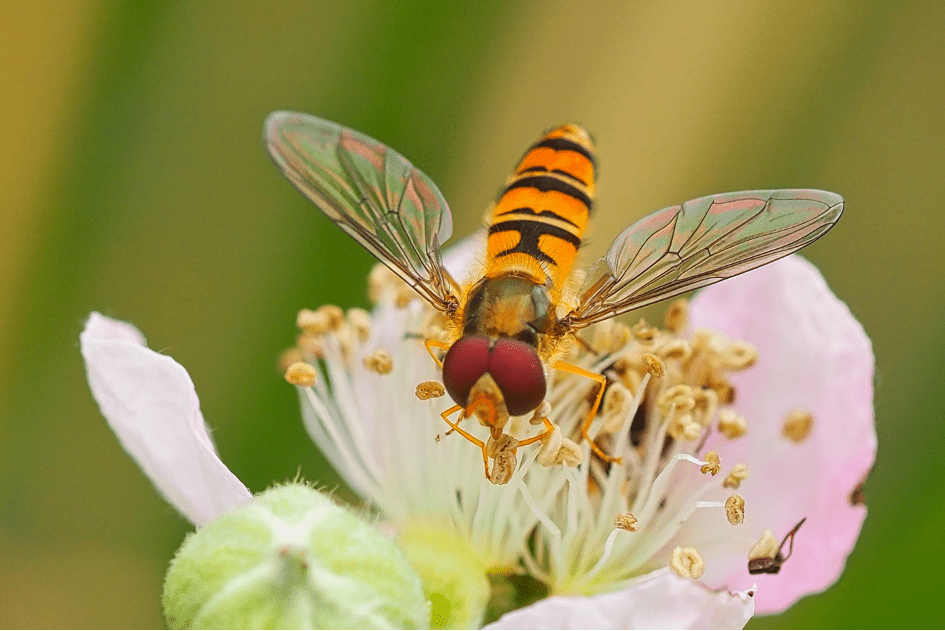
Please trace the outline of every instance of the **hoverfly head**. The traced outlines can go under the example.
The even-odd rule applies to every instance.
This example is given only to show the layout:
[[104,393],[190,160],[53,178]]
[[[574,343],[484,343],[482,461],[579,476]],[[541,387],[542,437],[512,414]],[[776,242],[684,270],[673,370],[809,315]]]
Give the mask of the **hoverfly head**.
[[504,425],[508,415],[515,416],[525,414],[537,408],[544,400],[547,388],[544,370],[535,348],[527,343],[508,338],[491,339],[485,336],[464,336],[452,345],[443,360],[443,380],[445,388],[455,402],[464,407],[467,417],[475,413],[486,426],[497,427]]

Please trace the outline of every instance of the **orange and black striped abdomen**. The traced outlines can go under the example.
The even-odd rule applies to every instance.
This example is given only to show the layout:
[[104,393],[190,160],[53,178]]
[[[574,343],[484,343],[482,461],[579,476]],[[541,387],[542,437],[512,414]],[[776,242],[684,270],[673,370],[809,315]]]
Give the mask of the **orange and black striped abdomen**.
[[570,272],[588,222],[594,193],[595,163],[593,146],[587,132],[579,126],[568,124],[547,133],[525,153],[493,210],[489,229],[486,278],[512,274],[528,277],[542,285],[549,277],[554,287],[562,287]]

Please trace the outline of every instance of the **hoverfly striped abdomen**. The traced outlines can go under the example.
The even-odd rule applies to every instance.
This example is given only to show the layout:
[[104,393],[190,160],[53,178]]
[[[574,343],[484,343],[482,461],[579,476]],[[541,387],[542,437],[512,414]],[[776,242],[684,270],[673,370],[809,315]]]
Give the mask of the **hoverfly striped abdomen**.
[[486,277],[492,278],[505,275],[525,276],[537,283],[561,287],[569,275],[587,225],[594,194],[595,168],[594,150],[589,134],[580,126],[567,124],[548,132],[524,154],[493,210],[489,230]]

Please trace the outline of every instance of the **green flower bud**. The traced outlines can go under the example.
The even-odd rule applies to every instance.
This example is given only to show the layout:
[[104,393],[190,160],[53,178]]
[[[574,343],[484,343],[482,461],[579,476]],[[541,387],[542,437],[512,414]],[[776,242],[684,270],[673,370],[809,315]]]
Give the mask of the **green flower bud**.
[[398,537],[398,543],[421,578],[426,595],[431,603],[430,623],[434,629],[465,629],[481,627],[490,597],[490,584],[484,565],[479,557],[453,529],[435,526],[428,521],[423,523],[418,522],[402,531]]
[[417,576],[397,547],[368,523],[308,486],[296,483],[271,489],[256,497],[252,503],[219,518],[187,537],[171,564],[164,584],[163,607],[170,628],[426,628],[429,624],[429,607]]

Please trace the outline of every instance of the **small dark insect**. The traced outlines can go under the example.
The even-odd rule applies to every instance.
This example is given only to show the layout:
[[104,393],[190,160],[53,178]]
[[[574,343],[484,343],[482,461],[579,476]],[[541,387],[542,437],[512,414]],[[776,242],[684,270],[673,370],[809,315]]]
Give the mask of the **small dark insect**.
[[[771,557],[762,557],[754,559],[750,559],[748,563],[748,570],[750,574],[776,574],[780,572],[782,566],[790,557],[793,551],[793,547],[794,537],[800,528],[806,520],[806,516],[792,528],[787,534],[782,541],[775,556]],[[782,553],[783,547],[790,539],[790,547],[787,555],[785,557]]]

